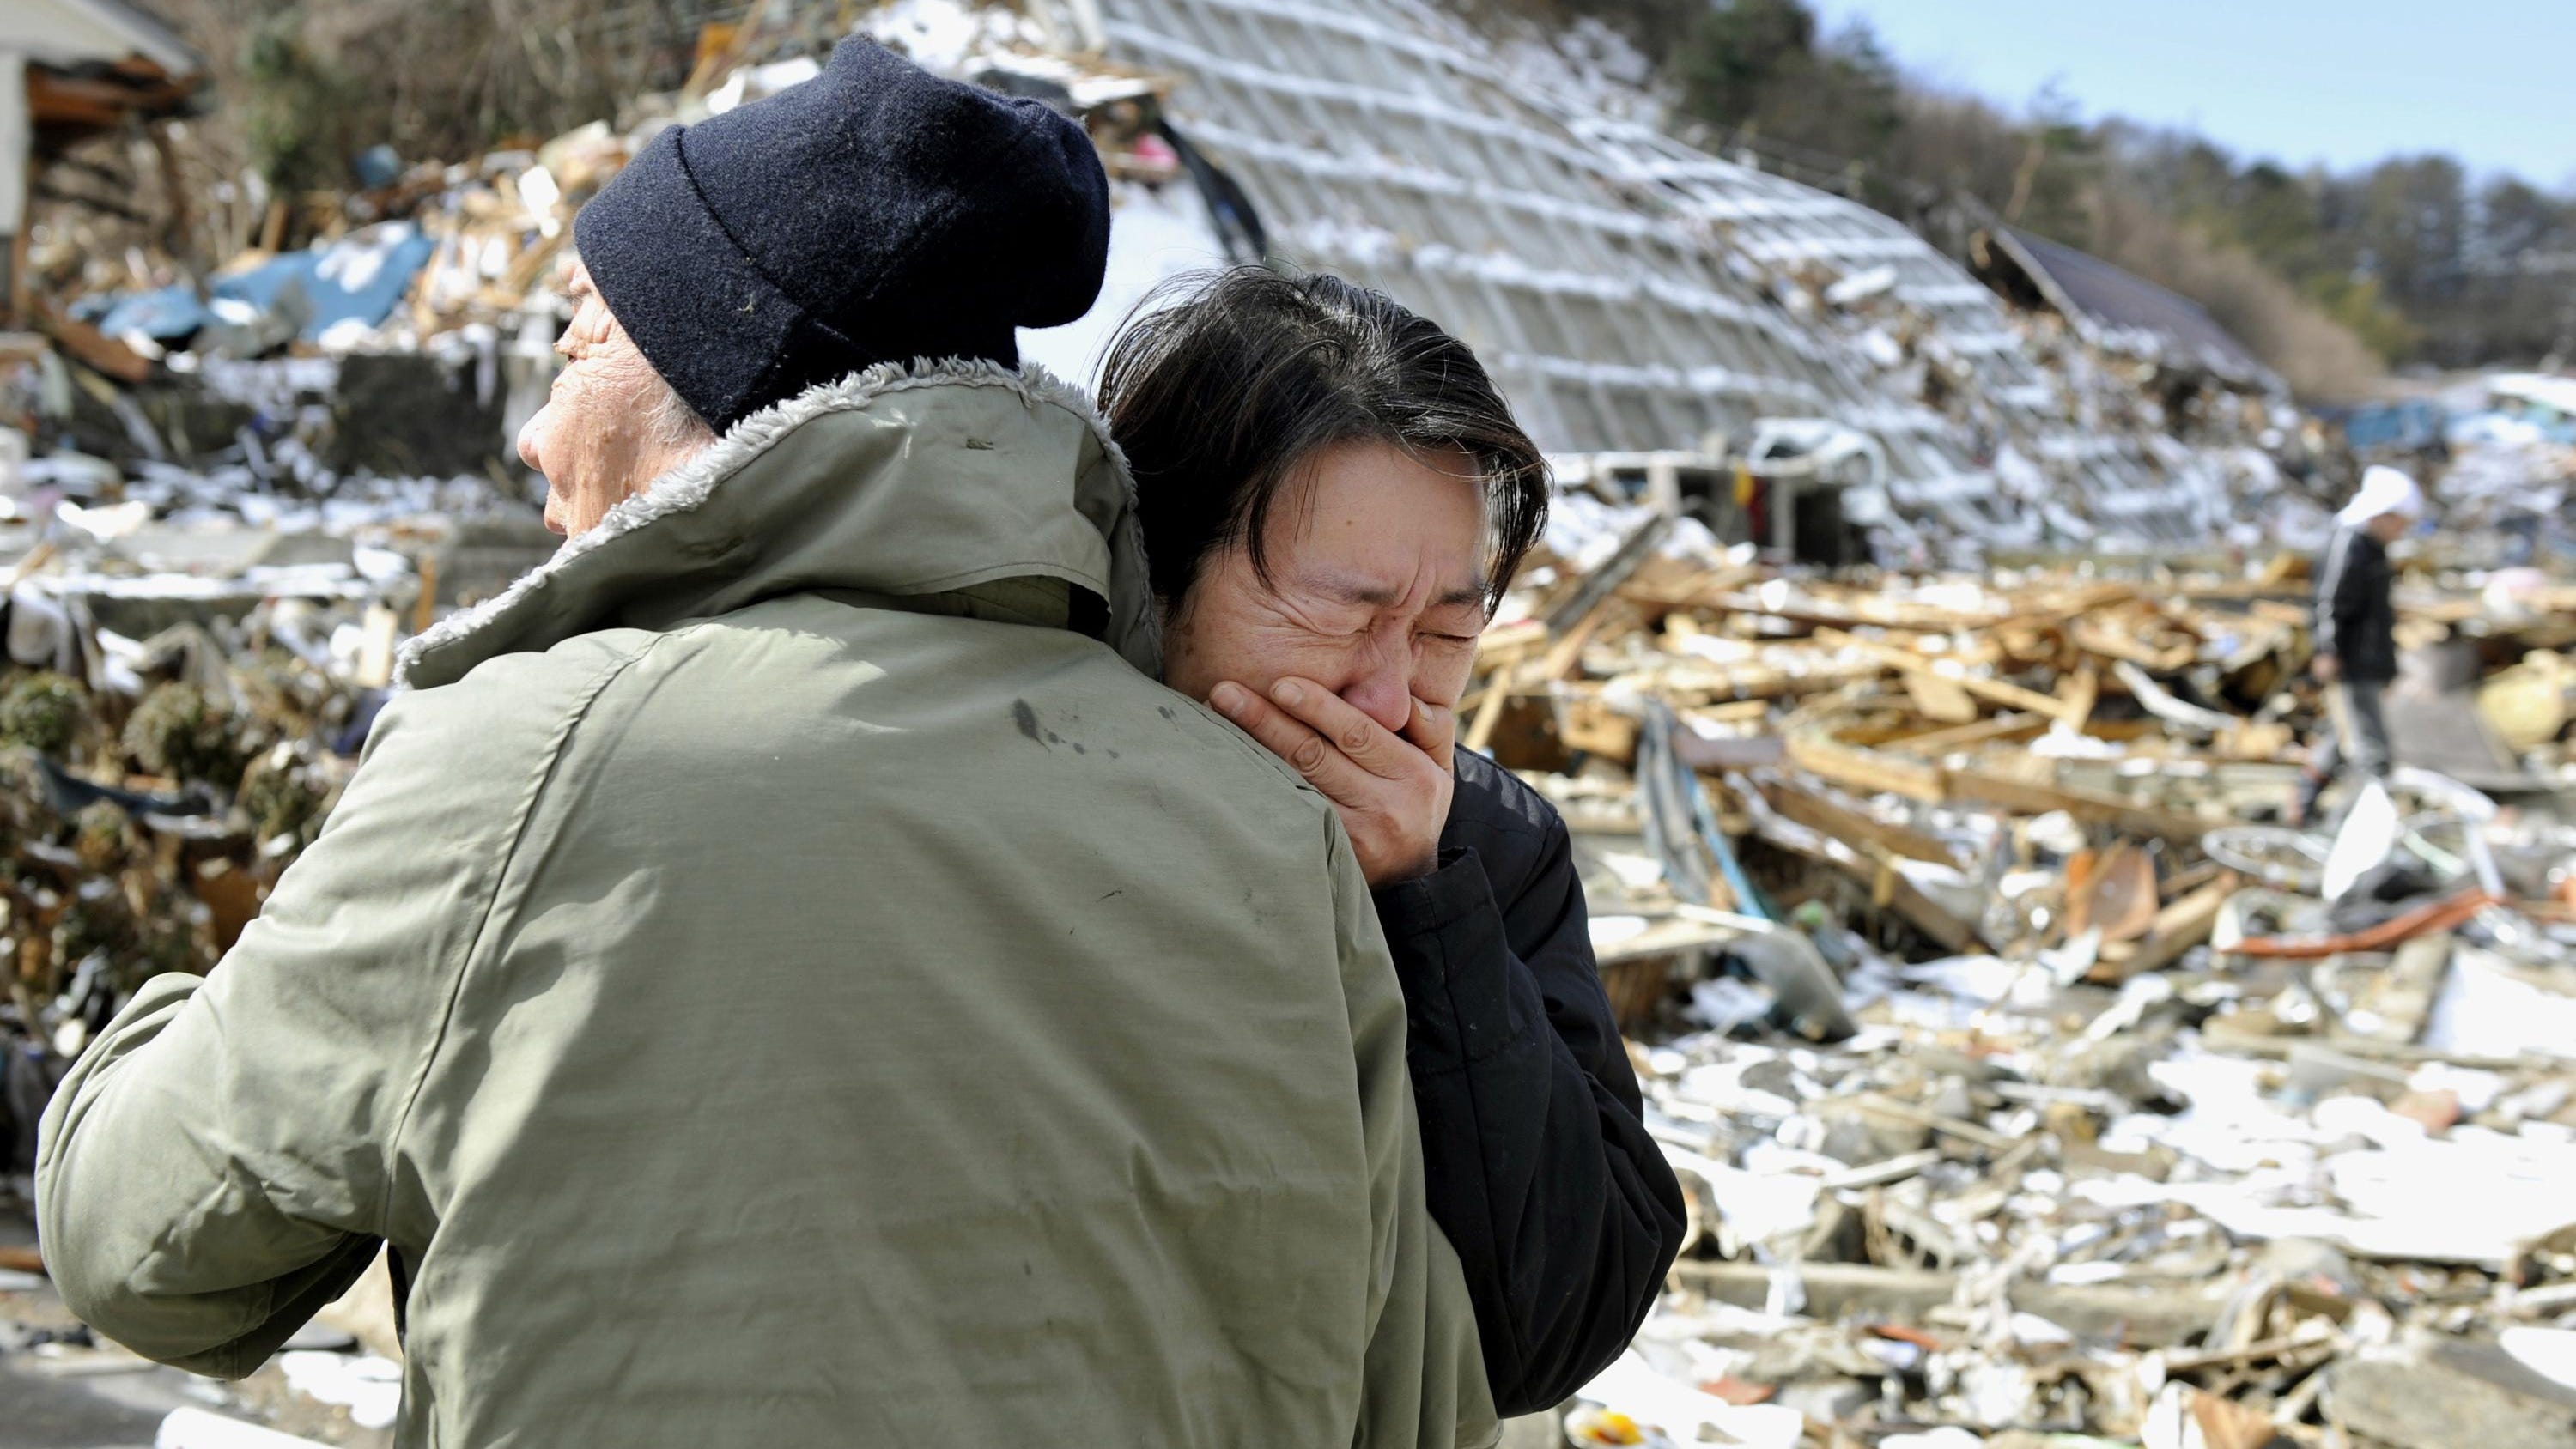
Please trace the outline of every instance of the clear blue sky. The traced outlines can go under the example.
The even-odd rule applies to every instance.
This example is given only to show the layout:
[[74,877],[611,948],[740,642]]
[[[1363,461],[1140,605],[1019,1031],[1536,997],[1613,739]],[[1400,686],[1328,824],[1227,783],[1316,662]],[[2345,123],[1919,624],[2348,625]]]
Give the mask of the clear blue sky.
[[1904,69],[1940,84],[1980,94],[2018,114],[2053,78],[2089,119],[2109,114],[2194,128],[2245,156],[2270,156],[2298,167],[2319,159],[2340,171],[2395,153],[2449,152],[2480,173],[2505,169],[2552,190],[2576,191],[2576,0],[1951,0],[1810,0],[1830,31],[1865,17]]

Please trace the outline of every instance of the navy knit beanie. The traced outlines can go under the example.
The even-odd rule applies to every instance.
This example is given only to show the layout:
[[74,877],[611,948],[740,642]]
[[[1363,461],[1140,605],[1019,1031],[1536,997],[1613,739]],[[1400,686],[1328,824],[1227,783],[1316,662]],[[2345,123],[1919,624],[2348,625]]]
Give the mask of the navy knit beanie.
[[840,43],[821,76],[716,117],[661,132],[577,216],[576,246],[605,302],[648,360],[700,417],[721,431],[757,410],[879,362],[974,357],[1016,366],[1015,328],[1067,324],[1087,312],[1104,278],[1109,222],[1106,176],[1082,127],[1042,105],[936,77],[870,41]]

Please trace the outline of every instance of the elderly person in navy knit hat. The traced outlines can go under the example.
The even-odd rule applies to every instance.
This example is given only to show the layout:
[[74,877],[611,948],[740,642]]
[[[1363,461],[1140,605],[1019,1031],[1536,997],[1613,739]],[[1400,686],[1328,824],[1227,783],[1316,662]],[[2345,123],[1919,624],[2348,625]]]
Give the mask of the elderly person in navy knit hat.
[[343,803],[215,973],[156,978],[81,1057],[42,1124],[38,1191],[45,1258],[67,1302],[99,1330],[149,1356],[219,1376],[248,1374],[389,1245],[407,1351],[398,1444],[664,1446],[1120,1444],[1330,1446],[1480,1444],[1495,1428],[1460,1262],[1426,1215],[1401,996],[1359,866],[1329,804],[1238,731],[1154,681],[1153,616],[1125,464],[1081,396],[1015,360],[1013,332],[1084,312],[1105,265],[1106,184],[1082,130],[1044,108],[930,77],[877,46],[847,43],[816,81],[656,140],[578,219],[585,289],[553,399],[522,436],[567,544],[499,597],[418,639]]

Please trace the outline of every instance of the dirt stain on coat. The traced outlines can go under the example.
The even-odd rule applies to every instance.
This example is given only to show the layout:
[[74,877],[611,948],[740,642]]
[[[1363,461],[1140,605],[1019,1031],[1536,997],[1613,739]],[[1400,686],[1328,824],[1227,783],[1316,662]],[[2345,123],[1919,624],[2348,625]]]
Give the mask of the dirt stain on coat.
[[1019,731],[1034,742],[1045,744],[1047,738],[1041,728],[1033,707],[1024,699],[1016,699],[1012,707],[1012,715]]

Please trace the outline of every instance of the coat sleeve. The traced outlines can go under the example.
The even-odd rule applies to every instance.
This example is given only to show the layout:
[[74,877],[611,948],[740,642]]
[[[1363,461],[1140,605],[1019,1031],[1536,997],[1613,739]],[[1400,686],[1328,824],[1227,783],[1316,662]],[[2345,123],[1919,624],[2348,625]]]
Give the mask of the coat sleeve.
[[40,1133],[37,1190],[41,1252],[64,1299],[85,1322],[145,1356],[224,1378],[244,1376],[365,1269],[386,1229],[395,1138],[444,1028],[457,982],[544,773],[535,728],[494,717],[492,697],[470,683],[397,700],[379,720],[365,758],[320,837],[284,874],[263,911],[207,978],[175,972],[152,980],[79,1059],[45,1111]]
[[1550,819],[1538,858],[1508,903],[1498,902],[1484,862],[1473,847],[1446,852],[1435,874],[1376,892],[1379,916],[1408,1001],[1414,1091],[1423,1134],[1430,1209],[1464,1262],[1496,1405],[1505,1414],[1534,1412],[1561,1402],[1620,1355],[1651,1306],[1680,1244],[1685,1212],[1677,1180],[1644,1127],[1639,1093],[1593,961],[1582,895],[1562,821]]

